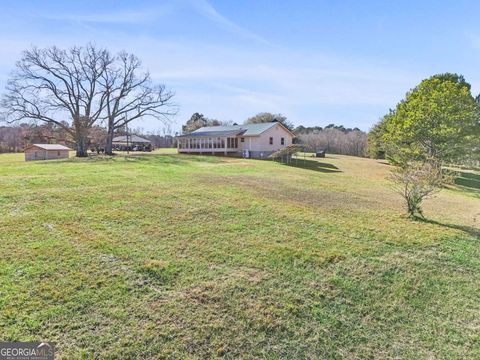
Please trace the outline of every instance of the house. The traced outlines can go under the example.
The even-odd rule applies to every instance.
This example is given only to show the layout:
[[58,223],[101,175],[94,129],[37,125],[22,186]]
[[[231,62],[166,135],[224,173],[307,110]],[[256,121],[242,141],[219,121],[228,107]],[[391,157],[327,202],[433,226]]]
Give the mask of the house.
[[61,159],[69,157],[69,153],[72,149],[62,145],[58,144],[33,144],[29,146],[24,149],[25,157],[25,161],[36,160],[40,160]]
[[112,145],[115,150],[123,151],[127,150],[140,151],[152,151],[151,141],[143,138],[136,135],[127,135],[125,136],[119,136],[112,139]]
[[272,153],[292,144],[294,134],[279,122],[264,123],[226,126],[221,126],[203,127],[188,134],[182,135],[177,137],[177,152],[182,153],[218,154],[243,157],[248,158],[266,159]]

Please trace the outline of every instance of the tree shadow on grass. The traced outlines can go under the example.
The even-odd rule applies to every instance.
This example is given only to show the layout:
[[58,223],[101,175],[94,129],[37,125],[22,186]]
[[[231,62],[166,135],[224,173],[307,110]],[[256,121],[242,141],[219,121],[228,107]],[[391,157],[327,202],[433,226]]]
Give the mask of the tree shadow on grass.
[[480,175],[473,173],[463,172],[459,172],[459,176],[455,178],[454,183],[465,188],[476,190],[480,190]]
[[343,172],[334,165],[329,163],[324,163],[319,161],[299,158],[297,159],[292,159],[290,164],[286,164],[282,163],[284,165],[299,168],[316,171],[326,173],[338,173]]
[[476,228],[472,226],[460,225],[454,224],[444,223],[431,219],[424,218],[418,217],[414,217],[414,220],[430,224],[432,224],[440,226],[451,229],[458,230],[462,231],[473,237],[476,237],[480,239],[480,228]]

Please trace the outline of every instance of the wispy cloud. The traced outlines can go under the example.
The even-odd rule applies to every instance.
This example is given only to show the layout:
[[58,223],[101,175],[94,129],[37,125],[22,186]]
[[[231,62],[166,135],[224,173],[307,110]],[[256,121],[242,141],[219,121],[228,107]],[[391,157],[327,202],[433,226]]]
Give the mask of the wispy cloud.
[[221,14],[206,0],[187,0],[185,1],[166,1],[161,4],[153,7],[132,11],[127,10],[119,11],[92,13],[56,13],[40,14],[39,17],[49,20],[67,21],[83,23],[116,24],[143,24],[155,21],[162,17],[173,13],[182,9],[192,10],[204,18],[218,26],[224,30],[245,39],[251,40],[266,45],[273,46],[273,44],[264,38],[230,20]]
[[214,22],[226,30],[238,35],[247,39],[253,40],[266,45],[273,46],[273,44],[267,40],[260,36],[240,26],[219,13],[207,0],[191,0],[191,4],[192,4],[195,10],[208,19]]

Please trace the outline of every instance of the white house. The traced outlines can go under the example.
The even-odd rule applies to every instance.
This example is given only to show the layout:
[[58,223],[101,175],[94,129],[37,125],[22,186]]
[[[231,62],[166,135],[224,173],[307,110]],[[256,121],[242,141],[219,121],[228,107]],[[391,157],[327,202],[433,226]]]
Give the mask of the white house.
[[287,146],[292,144],[294,134],[279,122],[264,123],[241,125],[204,127],[196,130],[189,134],[183,135],[177,137],[177,149],[179,153],[221,154],[223,155],[240,156],[248,158],[267,158],[270,154]]

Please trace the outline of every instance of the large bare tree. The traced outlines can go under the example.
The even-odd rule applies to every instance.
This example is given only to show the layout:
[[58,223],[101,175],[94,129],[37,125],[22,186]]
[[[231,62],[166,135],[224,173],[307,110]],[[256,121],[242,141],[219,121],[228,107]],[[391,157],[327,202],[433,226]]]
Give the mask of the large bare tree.
[[[84,47],[75,47],[65,50],[54,47],[43,49],[33,48],[24,52],[22,58],[17,62],[15,70],[7,85],[7,91],[2,100],[2,105],[6,110],[6,121],[13,122],[27,119],[54,124],[63,128],[71,134],[76,143],[76,156],[87,156],[88,131],[99,119],[103,112],[107,98],[107,94],[101,86],[100,80],[114,60],[107,50],[97,48],[91,44]],[[62,120],[70,120],[67,124]]]
[[141,72],[141,62],[135,55],[122,52],[116,57],[114,64],[108,67],[101,77],[101,86],[105,89],[106,103],[104,118],[107,124],[107,138],[105,152],[112,155],[112,140],[115,132],[120,129],[133,120],[143,117],[150,117],[164,122],[168,122],[170,117],[176,114],[176,108],[172,102],[173,92],[166,90],[165,85],[157,85],[152,83],[151,77],[148,72]]

